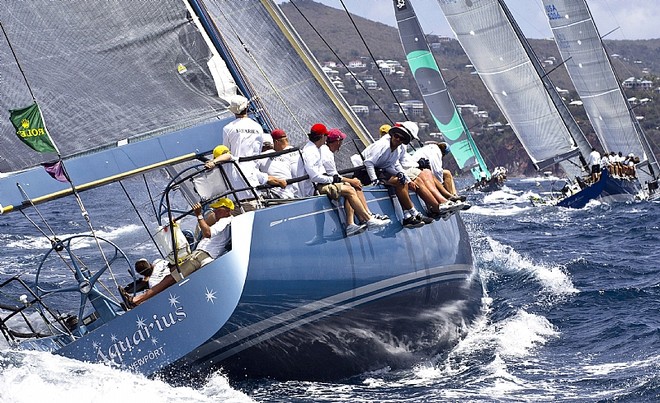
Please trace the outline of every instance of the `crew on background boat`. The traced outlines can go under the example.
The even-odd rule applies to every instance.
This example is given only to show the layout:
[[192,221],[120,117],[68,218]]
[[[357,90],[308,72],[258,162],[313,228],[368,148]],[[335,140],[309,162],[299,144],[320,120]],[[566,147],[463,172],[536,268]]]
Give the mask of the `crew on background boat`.
[[612,165],[610,161],[610,158],[607,152],[604,152],[601,158],[600,163],[601,170],[603,169],[607,169],[607,170],[611,175],[612,173]]
[[632,178],[636,178],[635,169],[635,164],[639,163],[639,157],[636,157],[634,153],[630,153],[626,158],[623,164],[623,174]]
[[234,208],[234,204],[229,198],[222,198],[210,205],[215,215],[215,222],[210,227],[202,213],[202,207],[200,203],[193,204],[193,211],[197,218],[202,234],[202,238],[197,245],[196,249],[180,264],[178,270],[175,266],[159,283],[147,290],[142,294],[132,297],[122,288],[118,289],[127,309],[136,306],[174,284],[184,279],[195,271],[211,262],[226,252],[231,239],[230,225],[232,220],[231,212]]
[[479,167],[479,179],[481,184],[484,185],[486,184],[487,180],[487,176],[486,172],[483,171],[481,167]]

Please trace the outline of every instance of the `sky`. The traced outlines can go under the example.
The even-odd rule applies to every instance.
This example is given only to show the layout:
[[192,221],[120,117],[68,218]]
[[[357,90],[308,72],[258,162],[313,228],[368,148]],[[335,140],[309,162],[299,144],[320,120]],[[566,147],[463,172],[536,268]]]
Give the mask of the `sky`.
[[[643,39],[660,38],[660,0],[593,0],[588,3],[601,35],[606,35],[604,39]],[[541,0],[505,0],[508,6],[527,37],[534,38],[548,38],[552,35],[544,12]],[[396,26],[392,0],[342,0],[349,12],[371,20],[381,22],[392,26]],[[454,37],[436,0],[411,0],[425,33]],[[338,0],[313,0],[334,7],[343,10],[342,2]],[[285,0],[278,0],[277,3],[281,3]],[[608,35],[611,30],[616,30]]]

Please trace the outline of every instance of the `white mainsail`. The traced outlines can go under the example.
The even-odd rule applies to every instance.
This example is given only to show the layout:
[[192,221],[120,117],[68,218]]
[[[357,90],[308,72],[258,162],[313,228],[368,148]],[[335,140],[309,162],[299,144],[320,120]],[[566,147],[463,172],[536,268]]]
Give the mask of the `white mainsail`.
[[581,99],[586,112],[604,150],[608,152],[622,152],[626,154],[632,153],[640,157],[641,165],[650,165],[651,173],[644,169],[638,170],[642,181],[654,178],[652,172],[659,172],[658,163],[649,146],[648,141],[626,98],[613,68],[587,4],[585,0],[542,0],[559,50],[575,88]]
[[474,0],[468,1],[438,0],[441,7],[452,29],[485,85],[501,110],[535,165],[540,169],[570,158],[572,163],[561,163],[562,168],[570,174],[578,174],[580,164],[575,157],[588,155],[590,146],[543,71],[537,59],[502,0]]

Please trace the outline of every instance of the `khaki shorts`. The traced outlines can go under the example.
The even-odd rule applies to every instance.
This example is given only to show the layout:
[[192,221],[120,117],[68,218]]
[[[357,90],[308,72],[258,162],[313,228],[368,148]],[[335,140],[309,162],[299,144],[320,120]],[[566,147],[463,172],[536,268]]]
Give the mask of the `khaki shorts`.
[[208,253],[202,250],[194,250],[179,266],[179,270],[173,269],[170,273],[177,282],[182,280],[187,277],[195,271],[214,260]]
[[341,195],[341,183],[333,183],[329,184],[319,184],[315,186],[319,194],[323,194],[327,195],[330,199],[334,200],[338,200]]
[[418,168],[414,167],[412,167],[405,170],[406,175],[412,180],[414,181],[420,175],[422,171]]

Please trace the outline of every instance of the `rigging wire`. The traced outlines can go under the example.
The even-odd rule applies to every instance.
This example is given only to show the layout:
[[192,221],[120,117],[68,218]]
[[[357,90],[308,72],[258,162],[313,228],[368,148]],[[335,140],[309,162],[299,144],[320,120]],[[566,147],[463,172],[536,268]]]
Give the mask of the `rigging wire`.
[[[391,94],[395,100],[398,106],[400,103],[395,94],[384,74],[380,67],[376,64],[376,60],[371,50],[360,31],[351,14],[345,5],[343,0],[340,0],[340,2],[357,33],[369,54],[372,60],[377,66],[382,78],[387,86]],[[404,109],[400,108],[403,113],[405,120],[408,121],[410,120],[407,115]],[[386,115],[389,121],[393,124],[394,122]]]
[[[253,55],[247,45],[243,40],[222,7],[218,7],[220,13],[226,21],[229,28],[253,63],[256,67],[263,78],[267,83],[273,93],[280,101],[298,127],[302,132],[306,132],[306,130],[298,119],[296,114],[292,110],[284,98]],[[256,91],[241,67],[237,65],[237,69],[241,71],[241,76],[249,85],[252,91],[256,94]],[[274,125],[273,119],[268,113],[265,107],[259,103],[260,106],[259,111],[267,116],[271,124]],[[261,102],[261,97],[257,94],[251,100],[257,100]],[[214,22],[212,20],[211,22],[220,36],[220,32]],[[233,52],[227,46],[227,50],[233,57]]]
[[[166,257],[164,255],[152,234],[134,202],[123,183],[120,180],[119,183],[126,196],[143,226],[153,243],[156,247],[162,259]],[[155,212],[155,206],[154,209]]]
[[394,122],[387,113],[373,97],[366,88],[363,84],[358,78],[349,68],[329,44],[321,34],[298,7],[293,0],[291,0],[290,3],[299,13],[330,51],[350,74],[357,84],[364,90],[367,95],[374,103],[380,110],[389,122],[393,124]]

